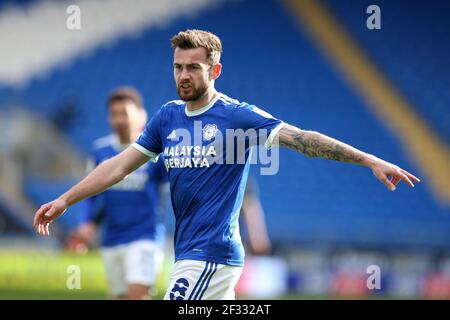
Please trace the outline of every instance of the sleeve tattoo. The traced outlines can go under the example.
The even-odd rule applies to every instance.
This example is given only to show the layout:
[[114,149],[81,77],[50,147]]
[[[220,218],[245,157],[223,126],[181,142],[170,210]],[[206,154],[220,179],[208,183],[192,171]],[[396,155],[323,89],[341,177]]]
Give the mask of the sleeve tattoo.
[[279,132],[279,145],[304,154],[310,157],[317,157],[344,162],[359,164],[363,164],[369,155],[351,146],[332,138],[318,132],[312,131],[302,130],[291,125],[286,124]]

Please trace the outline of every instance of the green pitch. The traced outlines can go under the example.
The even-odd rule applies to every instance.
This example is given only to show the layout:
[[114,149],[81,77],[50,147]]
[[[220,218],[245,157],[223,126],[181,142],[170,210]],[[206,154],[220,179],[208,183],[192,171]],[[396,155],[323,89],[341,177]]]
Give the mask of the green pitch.
[[[45,251],[30,251],[2,250],[0,254],[0,299],[106,299],[108,295],[105,275],[102,262],[98,252],[94,251],[82,256],[75,255],[60,251],[53,252]],[[172,261],[165,261],[165,267],[159,277],[156,287],[156,299],[162,298],[167,285],[172,264]]]
[[[103,300],[108,298],[106,280],[102,261],[97,251],[92,251],[85,255],[76,255],[61,251],[11,250],[0,251],[0,300],[10,299],[31,300],[37,299],[52,300],[68,300],[72,299],[93,300]],[[172,256],[165,260],[163,270],[157,281],[155,299],[162,299],[166,290],[173,265]],[[310,296],[293,294],[276,297],[280,299],[335,299],[329,296]],[[79,271],[79,283],[74,281],[75,271]],[[237,297],[245,300],[250,297]]]

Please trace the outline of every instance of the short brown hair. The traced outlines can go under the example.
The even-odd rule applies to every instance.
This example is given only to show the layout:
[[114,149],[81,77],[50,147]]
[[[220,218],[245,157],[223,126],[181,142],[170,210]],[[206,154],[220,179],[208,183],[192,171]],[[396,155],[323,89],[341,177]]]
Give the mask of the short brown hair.
[[183,49],[192,49],[201,47],[206,49],[208,62],[212,65],[219,63],[222,50],[222,46],[221,41],[218,36],[210,32],[201,30],[194,29],[190,29],[180,32],[171,38],[172,49],[178,48]]
[[109,96],[107,102],[107,106],[110,107],[110,105],[114,102],[121,101],[125,101],[127,100],[132,102],[140,109],[144,109],[143,101],[142,97],[137,90],[131,87],[121,87],[112,91]]

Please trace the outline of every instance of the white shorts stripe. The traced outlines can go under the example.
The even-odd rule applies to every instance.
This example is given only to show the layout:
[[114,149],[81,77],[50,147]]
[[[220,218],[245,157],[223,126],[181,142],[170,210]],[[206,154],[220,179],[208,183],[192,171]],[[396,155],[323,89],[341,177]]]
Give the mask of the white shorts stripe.
[[193,297],[192,300],[197,300],[197,299],[199,296],[200,292],[204,291],[203,290],[202,288],[203,288],[213,269],[214,263],[210,262],[207,262],[207,266],[208,270],[205,276],[202,280],[199,279],[197,283],[197,284],[201,282],[200,286]]
[[200,277],[197,282],[188,299],[191,300],[196,298],[193,297],[195,293],[198,288],[198,287],[201,282],[207,271],[209,266],[209,262],[207,262]]
[[214,268],[206,283],[205,287],[202,292],[199,298],[199,300],[202,300],[202,298],[209,285],[210,282],[213,276],[217,270],[217,264],[214,263]]

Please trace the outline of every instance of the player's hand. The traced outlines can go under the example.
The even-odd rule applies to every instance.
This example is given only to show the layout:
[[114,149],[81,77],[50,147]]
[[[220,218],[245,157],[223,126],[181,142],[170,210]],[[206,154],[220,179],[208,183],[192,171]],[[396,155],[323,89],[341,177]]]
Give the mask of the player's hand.
[[78,237],[88,245],[90,245],[93,243],[96,231],[96,227],[94,223],[92,222],[88,222],[81,225],[74,231],[74,235]]
[[420,179],[403,169],[395,165],[380,159],[376,159],[371,166],[372,171],[375,176],[391,191],[395,191],[397,184],[402,180],[407,183],[411,187],[415,187],[413,182],[420,182]]
[[77,227],[67,238],[65,242],[65,248],[70,252],[77,254],[83,255],[87,253],[92,245],[93,244],[96,230],[96,225],[92,222],[87,222]]
[[38,234],[49,236],[49,224],[54,220],[60,216],[67,210],[67,206],[65,202],[61,199],[57,199],[53,201],[45,204],[41,206],[37,212],[35,213],[34,222],[33,226]]

